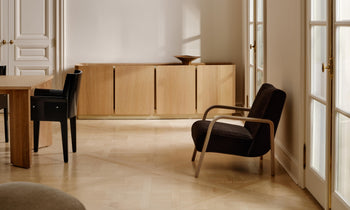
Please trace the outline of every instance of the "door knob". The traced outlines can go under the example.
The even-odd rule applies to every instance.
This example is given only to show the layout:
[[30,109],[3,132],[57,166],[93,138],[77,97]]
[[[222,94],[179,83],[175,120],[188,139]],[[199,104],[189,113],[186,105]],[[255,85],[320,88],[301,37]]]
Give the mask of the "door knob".
[[5,45],[7,43],[6,40],[2,40],[2,44]]
[[11,40],[9,42],[11,45],[15,43],[13,42],[15,41]]

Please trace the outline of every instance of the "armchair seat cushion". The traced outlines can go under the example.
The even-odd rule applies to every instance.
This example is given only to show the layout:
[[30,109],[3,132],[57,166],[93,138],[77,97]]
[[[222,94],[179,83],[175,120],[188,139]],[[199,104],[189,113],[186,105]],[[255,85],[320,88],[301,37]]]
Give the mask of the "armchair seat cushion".
[[[245,156],[248,156],[247,152],[252,144],[253,138],[249,131],[245,127],[226,123],[216,122],[212,130],[209,143],[206,152],[216,152],[228,154],[233,154]],[[204,120],[200,120],[195,122],[192,126],[192,137],[196,147],[197,151],[202,151],[203,146],[209,125],[211,121]]]

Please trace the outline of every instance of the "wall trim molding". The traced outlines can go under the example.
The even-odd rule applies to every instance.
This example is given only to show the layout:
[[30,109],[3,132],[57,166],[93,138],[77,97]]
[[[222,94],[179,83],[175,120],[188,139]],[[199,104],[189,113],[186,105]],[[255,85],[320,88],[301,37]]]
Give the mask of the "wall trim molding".
[[275,157],[295,183],[302,187],[300,182],[299,175],[299,169],[298,162],[290,153],[280,142],[276,137],[275,142],[275,149],[276,147],[275,153]]
[[64,85],[63,84],[64,79],[63,78],[66,66],[66,48],[65,44],[66,40],[66,0],[59,0],[57,1],[56,2],[56,63],[55,80],[56,88],[60,88]]

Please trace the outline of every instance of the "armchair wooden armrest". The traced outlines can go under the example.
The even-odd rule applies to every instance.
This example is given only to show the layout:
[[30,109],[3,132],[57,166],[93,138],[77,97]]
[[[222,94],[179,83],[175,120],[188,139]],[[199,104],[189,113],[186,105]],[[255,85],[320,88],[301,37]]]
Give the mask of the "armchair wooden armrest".
[[[213,127],[217,121],[221,120],[222,119],[235,120],[250,121],[248,122],[261,123],[268,124],[270,129],[270,137],[271,157],[271,176],[274,176],[275,173],[274,166],[274,124],[271,120],[258,118],[245,117],[237,116],[229,116],[219,115],[221,116],[216,116],[210,123],[207,132],[203,146],[201,154],[198,165],[196,169],[195,175],[196,179],[199,175],[200,170],[204,157],[207,148],[209,143],[210,137]],[[192,157],[192,161],[194,161],[196,154],[196,149],[194,149],[194,152]]]
[[209,109],[208,107],[204,114],[202,119],[204,120],[206,119],[209,112],[214,109],[226,109],[233,110],[246,111],[250,111],[250,108],[240,107],[234,106],[218,105],[212,105],[214,106],[210,106]]

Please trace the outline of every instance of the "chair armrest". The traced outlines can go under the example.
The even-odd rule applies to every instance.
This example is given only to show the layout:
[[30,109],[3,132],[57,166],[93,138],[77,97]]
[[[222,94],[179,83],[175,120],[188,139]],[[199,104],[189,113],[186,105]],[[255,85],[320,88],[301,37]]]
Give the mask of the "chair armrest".
[[63,90],[49,89],[35,89],[34,94],[34,96],[63,96]]
[[210,113],[208,112],[214,109],[228,109],[233,110],[246,111],[250,111],[250,108],[240,107],[234,106],[218,105],[212,105],[214,106],[210,106],[205,112],[203,116],[202,120],[204,120],[207,118],[207,114]]
[[[270,138],[271,158],[271,175],[274,176],[274,128],[274,124],[271,120],[258,118],[245,117],[237,116],[229,116],[219,115],[221,116],[216,116],[210,123],[208,127],[207,133],[205,139],[202,150],[201,160],[203,158],[207,148],[212,130],[214,125],[217,121],[222,119],[237,120],[247,121],[251,122],[268,124],[270,129]],[[199,171],[200,170],[196,171],[196,177],[198,177]]]
[[[269,125],[270,129],[270,134],[271,162],[271,176],[274,176],[275,172],[274,144],[274,125],[272,121],[267,119],[253,118],[249,117],[231,116],[225,116],[221,115],[216,117],[210,122],[204,142],[201,153],[200,159],[197,167],[195,173],[195,177],[198,178],[201,166],[203,162],[204,156],[206,152],[213,127],[216,122],[221,119],[237,120],[248,121],[258,123],[264,123]],[[194,158],[196,153],[194,152],[193,154],[192,161],[194,161]],[[195,150],[196,152],[196,147]]]
[[61,96],[44,96],[38,95],[40,96],[31,96],[31,102],[33,103],[37,102],[42,103],[42,102],[55,103],[55,102],[60,103],[67,103],[67,99],[65,97]]

